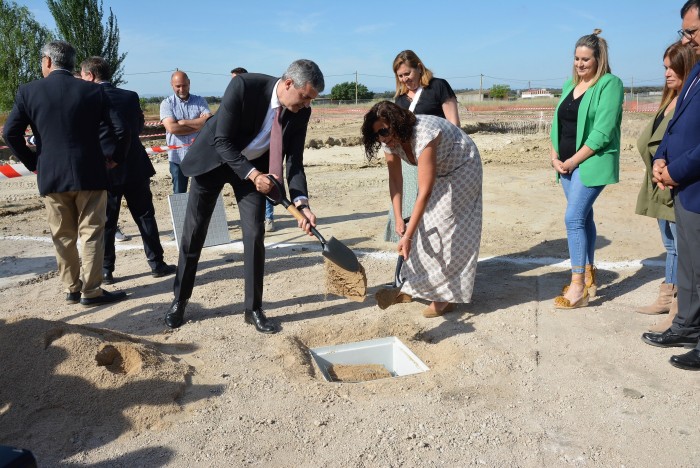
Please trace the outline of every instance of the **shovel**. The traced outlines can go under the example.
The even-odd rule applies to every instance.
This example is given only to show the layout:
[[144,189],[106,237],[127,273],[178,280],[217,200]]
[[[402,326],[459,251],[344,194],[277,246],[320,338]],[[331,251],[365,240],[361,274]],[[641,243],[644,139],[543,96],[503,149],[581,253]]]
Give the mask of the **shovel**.
[[[322,243],[322,255],[342,269],[352,272],[358,272],[360,269],[360,265],[355,253],[340,241],[332,237],[328,241],[312,226],[311,231],[314,235]],[[274,205],[282,204],[297,220],[302,220],[307,218],[284,196],[284,188],[278,180],[272,175],[266,176],[273,182],[274,188],[265,197]]]
[[[404,284],[404,280],[401,276],[401,271],[404,261],[404,257],[399,254],[395,271],[394,280],[393,286],[399,288]],[[410,217],[408,217],[403,219],[406,224],[410,221]]]

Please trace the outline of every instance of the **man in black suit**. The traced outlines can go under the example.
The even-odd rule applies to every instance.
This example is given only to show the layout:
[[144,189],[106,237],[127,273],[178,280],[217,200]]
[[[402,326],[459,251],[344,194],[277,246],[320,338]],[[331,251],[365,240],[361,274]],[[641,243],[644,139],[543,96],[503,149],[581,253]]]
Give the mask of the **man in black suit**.
[[[164,262],[163,257],[164,253],[159,237],[159,232],[150,187],[150,179],[156,172],[139,138],[144,125],[144,116],[140,106],[138,94],[132,91],[117,88],[110,83],[111,73],[108,63],[102,57],[91,57],[81,62],[81,79],[99,84],[104,90],[113,108],[117,110],[131,134],[131,141],[125,162],[110,170],[108,174],[109,178],[105,232],[105,246],[103,268],[103,284],[114,284],[113,274],[115,267],[115,238],[122,197],[125,198],[132,217],[139,229],[148,263],[151,269],[152,276],[157,278],[175,273],[175,267]],[[108,137],[108,129],[103,125],[100,136],[104,152],[110,152],[114,145]]]
[[[308,194],[303,162],[303,153],[307,128],[311,112],[310,103],[324,88],[324,78],[318,66],[310,60],[297,60],[290,65],[282,78],[252,73],[242,74],[230,81],[216,115],[206,123],[181,166],[183,173],[193,178],[188,201],[174,289],[175,298],[165,316],[165,323],[173,329],[183,324],[185,308],[193,290],[198,262],[217,197],[226,183],[231,184],[239,207],[244,248],[244,321],[255,326],[261,333],[274,333],[278,330],[267,319],[262,309],[262,302],[265,250],[264,243],[264,221],[265,195],[275,187],[266,175],[270,172],[270,144],[278,145],[278,140],[271,136],[281,125],[281,156],[285,161],[290,197],[306,218],[297,224],[311,236],[310,227],[315,226],[316,218],[308,206]],[[277,114],[279,124],[275,125]]]
[[[700,370],[700,62],[691,70],[679,95],[674,115],[654,156],[653,179],[661,189],[673,189],[677,233],[678,269],[678,311],[671,324],[670,328],[662,333],[644,333],[641,338],[650,345],[662,347],[689,347],[693,349],[683,354],[671,356],[670,362],[673,366],[688,370]],[[700,0],[688,0],[681,9],[682,29],[678,31],[682,43],[691,48],[700,56]]]
[[[44,78],[20,86],[11,112],[4,127],[4,138],[11,150],[30,171],[37,171],[38,190],[44,199],[57,258],[59,274],[67,290],[66,301],[91,306],[118,301],[126,297],[125,293],[110,293],[101,289],[106,206],[107,168],[123,162],[129,143],[129,133],[101,87],[74,78],[72,72],[75,65],[75,50],[68,42],[54,40],[42,48],[42,73]],[[104,154],[100,144],[99,132],[102,121],[107,127],[109,138],[115,139],[112,153]],[[24,137],[26,126],[30,126],[35,137],[36,153],[28,147]],[[78,253],[77,243],[79,235],[82,243],[82,255]]]

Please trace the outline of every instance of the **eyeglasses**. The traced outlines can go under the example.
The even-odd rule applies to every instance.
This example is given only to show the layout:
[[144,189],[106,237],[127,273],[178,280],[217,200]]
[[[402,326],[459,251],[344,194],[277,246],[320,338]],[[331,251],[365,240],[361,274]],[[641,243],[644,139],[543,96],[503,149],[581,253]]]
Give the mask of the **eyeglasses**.
[[389,136],[390,132],[390,131],[389,127],[383,127],[385,128],[380,128],[375,134],[376,136],[385,137]]
[[700,28],[696,28],[694,29],[682,29],[677,31],[678,34],[681,39],[686,38],[684,39],[692,40],[694,36],[698,31]]

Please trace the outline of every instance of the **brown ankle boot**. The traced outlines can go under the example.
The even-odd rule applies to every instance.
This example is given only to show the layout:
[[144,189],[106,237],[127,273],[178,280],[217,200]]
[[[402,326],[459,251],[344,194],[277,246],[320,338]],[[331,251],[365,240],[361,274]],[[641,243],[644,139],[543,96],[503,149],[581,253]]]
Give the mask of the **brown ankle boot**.
[[672,284],[668,284],[664,282],[659,286],[659,293],[654,303],[637,309],[636,312],[649,315],[654,315],[668,313],[670,309],[673,299],[676,293],[676,286]]
[[664,317],[653,325],[648,328],[650,332],[662,333],[671,328],[672,323],[678,311],[677,295],[674,295],[670,308],[668,315]]

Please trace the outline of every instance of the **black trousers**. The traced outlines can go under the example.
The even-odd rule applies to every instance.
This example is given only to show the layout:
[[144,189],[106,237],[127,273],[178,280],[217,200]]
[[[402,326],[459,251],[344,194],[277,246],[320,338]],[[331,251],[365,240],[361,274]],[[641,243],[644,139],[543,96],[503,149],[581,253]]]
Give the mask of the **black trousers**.
[[[688,211],[682,207],[680,197],[676,196],[674,200],[674,209],[676,220],[677,235],[678,265],[677,283],[678,293],[678,313],[673,322],[671,328],[673,332],[683,336],[699,339],[700,335],[700,214]],[[700,349],[700,341],[697,348]]]
[[264,221],[265,197],[257,191],[251,181],[241,180],[227,165],[223,165],[204,174],[191,178],[191,182],[180,249],[177,271],[174,283],[174,295],[176,300],[185,300],[191,297],[196,275],[197,267],[211,218],[218,197],[226,182],[232,186],[239,210],[244,250],[244,307],[248,310],[255,310],[262,306],[263,283],[265,255],[264,238]]
[[130,213],[140,232],[145,252],[149,266],[153,269],[159,264],[163,262],[163,249],[160,241],[158,227],[155,216],[155,212],[150,187],[150,178],[137,182],[113,187],[108,191],[107,206],[107,218],[105,226],[105,249],[103,267],[103,272],[113,272],[115,268],[115,238],[122,197],[126,200]]

